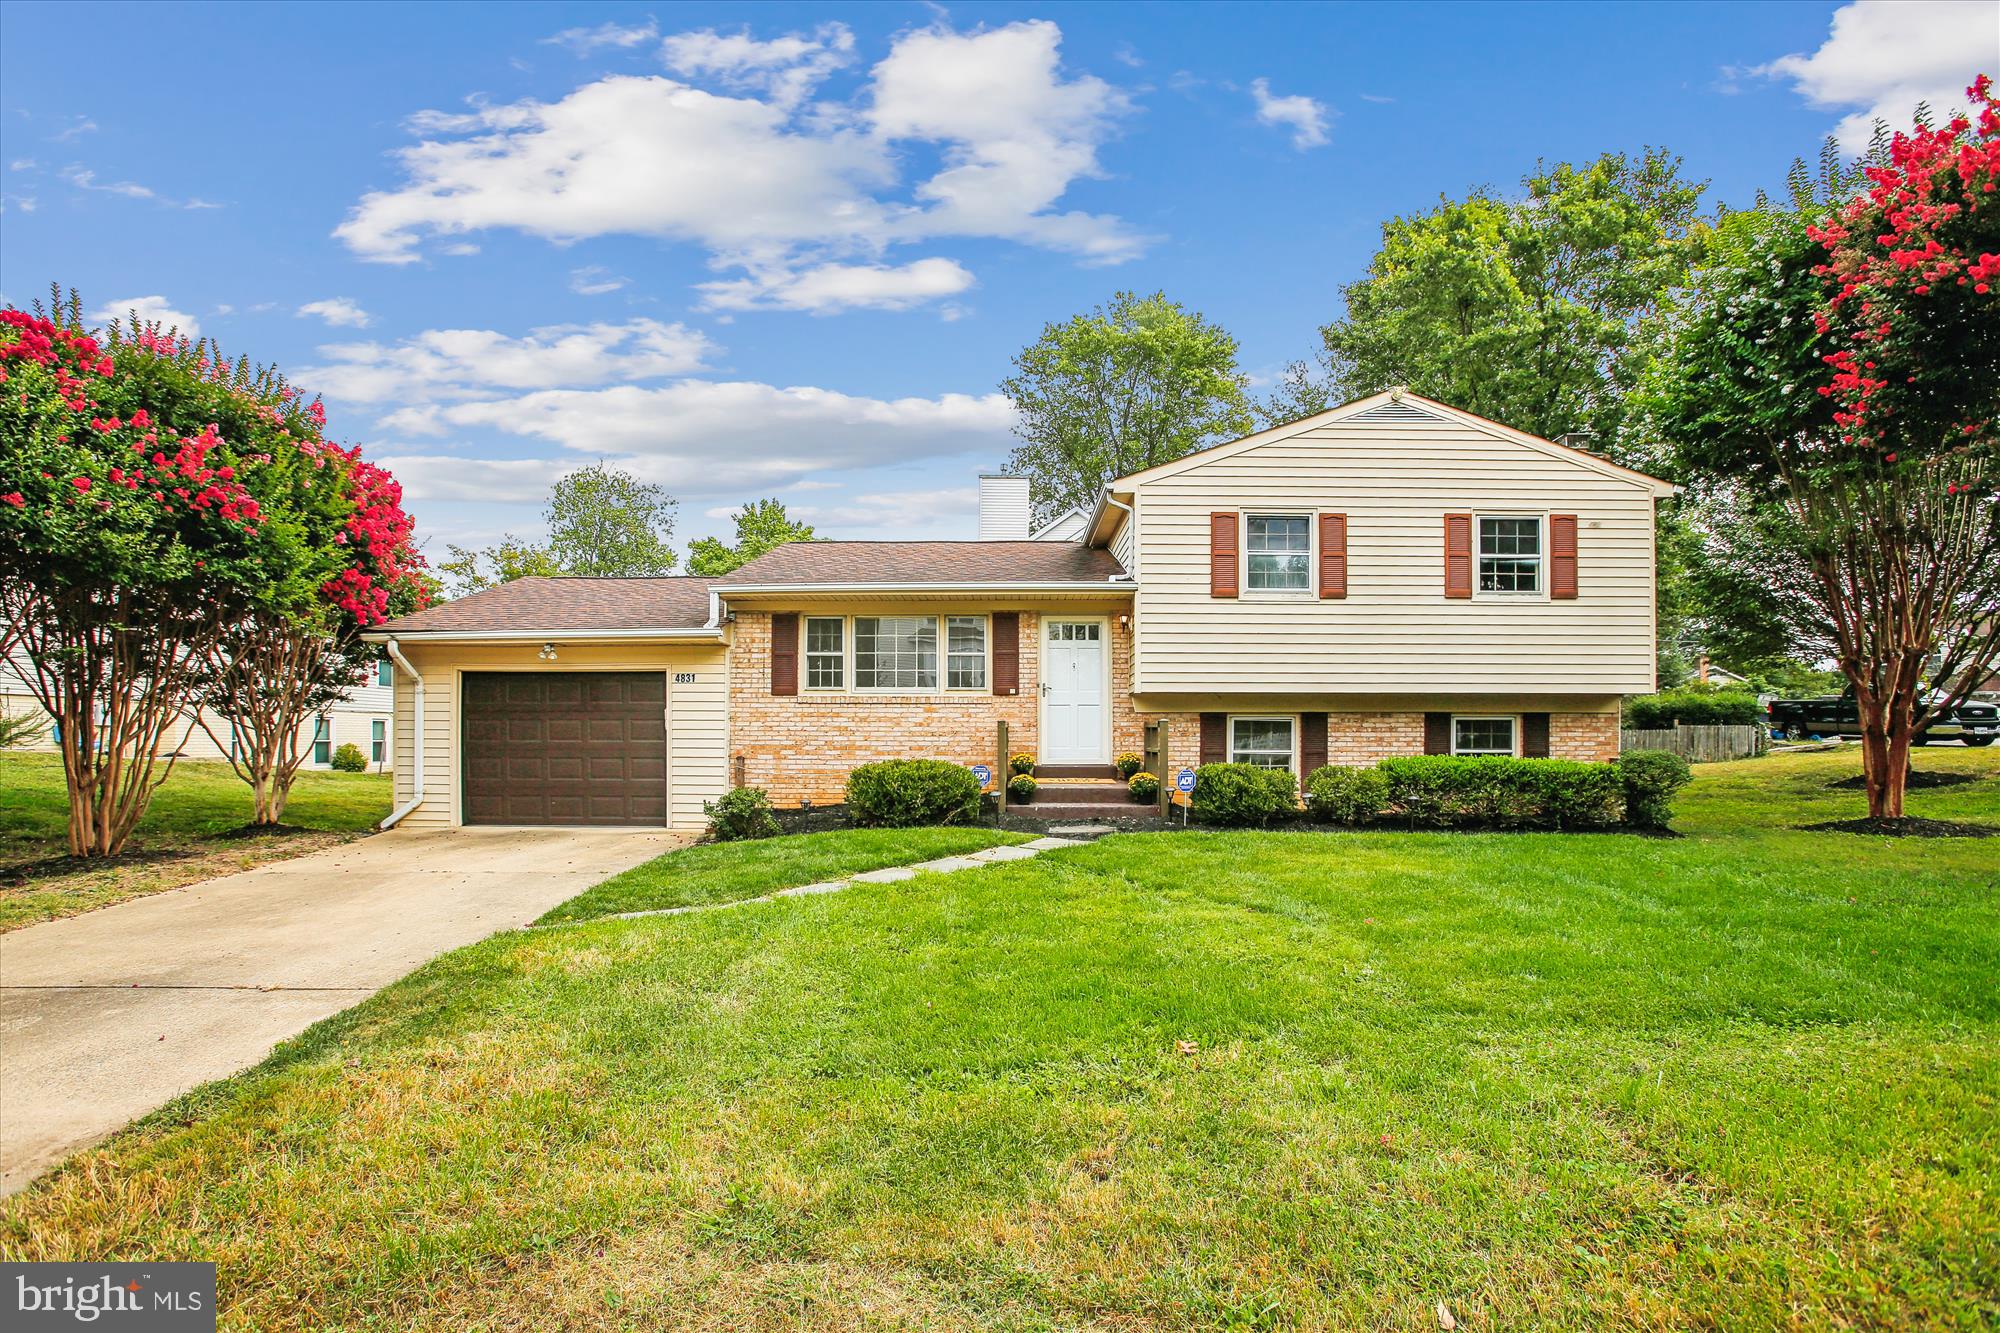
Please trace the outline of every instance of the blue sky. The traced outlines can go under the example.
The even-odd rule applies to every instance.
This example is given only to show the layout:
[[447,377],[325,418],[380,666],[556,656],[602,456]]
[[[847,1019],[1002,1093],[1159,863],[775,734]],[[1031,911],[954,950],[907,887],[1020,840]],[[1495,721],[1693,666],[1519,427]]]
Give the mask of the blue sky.
[[1668,145],[1717,202],[1746,203],[1822,140],[1954,95],[1979,69],[2000,70],[2000,2],[1911,4],[1119,5],[40,5],[0,7],[0,293],[22,304],[59,279],[98,310],[146,301],[326,395],[334,432],[398,471],[429,549],[537,530],[541,496],[560,471],[604,457],[668,485],[681,498],[679,539],[723,531],[736,503],[775,493],[829,536],[969,536],[975,474],[1004,462],[1009,414],[994,387],[1038,329],[1126,289],[1163,290],[1232,330],[1260,380],[1307,353],[1372,254],[1381,220],[1481,185],[1510,189],[1537,162]]

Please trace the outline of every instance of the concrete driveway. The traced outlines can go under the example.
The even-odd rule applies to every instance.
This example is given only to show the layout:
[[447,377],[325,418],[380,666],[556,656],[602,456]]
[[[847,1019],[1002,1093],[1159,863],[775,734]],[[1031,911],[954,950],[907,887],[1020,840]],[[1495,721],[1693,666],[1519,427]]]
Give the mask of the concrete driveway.
[[688,841],[660,830],[464,830],[440,833],[387,832],[330,850],[0,935],[0,1194],[11,1193],[69,1154],[201,1083],[243,1070],[310,1024],[353,1005],[442,952],[519,925],[602,879]]

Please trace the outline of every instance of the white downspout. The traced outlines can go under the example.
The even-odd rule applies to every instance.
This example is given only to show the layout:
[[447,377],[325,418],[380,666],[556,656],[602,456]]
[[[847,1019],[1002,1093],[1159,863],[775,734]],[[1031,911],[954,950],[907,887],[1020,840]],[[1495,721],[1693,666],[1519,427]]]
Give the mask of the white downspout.
[[385,641],[386,652],[390,660],[414,681],[413,712],[413,794],[409,800],[392,811],[380,825],[382,831],[392,828],[421,804],[424,799],[425,770],[424,757],[425,729],[425,686],[423,676],[407,661],[393,637]]

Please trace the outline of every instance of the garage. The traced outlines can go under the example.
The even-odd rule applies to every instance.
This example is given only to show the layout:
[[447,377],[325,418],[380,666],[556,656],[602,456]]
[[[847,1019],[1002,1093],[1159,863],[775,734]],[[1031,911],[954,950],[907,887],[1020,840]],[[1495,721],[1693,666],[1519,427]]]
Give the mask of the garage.
[[658,672],[468,672],[462,676],[462,749],[463,821],[468,824],[602,826],[667,824],[666,677]]

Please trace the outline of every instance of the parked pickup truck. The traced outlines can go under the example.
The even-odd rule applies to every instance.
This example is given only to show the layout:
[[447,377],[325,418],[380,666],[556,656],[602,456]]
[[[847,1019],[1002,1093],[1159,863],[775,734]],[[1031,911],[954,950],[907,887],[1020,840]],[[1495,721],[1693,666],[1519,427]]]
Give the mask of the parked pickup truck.
[[[1852,695],[1833,695],[1803,699],[1772,699],[1768,706],[1770,732],[1774,739],[1811,739],[1860,735],[1859,709]],[[1936,719],[1914,738],[1916,745],[1957,738],[1969,746],[1984,747],[2000,736],[2000,706],[1970,699]]]

